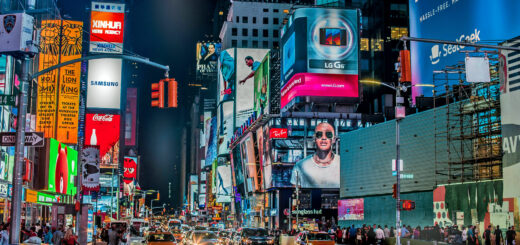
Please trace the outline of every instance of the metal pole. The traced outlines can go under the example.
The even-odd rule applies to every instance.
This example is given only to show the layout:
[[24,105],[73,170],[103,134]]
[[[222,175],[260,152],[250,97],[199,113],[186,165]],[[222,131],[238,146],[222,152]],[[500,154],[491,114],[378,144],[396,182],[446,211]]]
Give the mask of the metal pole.
[[[397,187],[396,200],[396,228],[398,232],[397,231],[396,241],[396,245],[400,245],[400,237],[401,233],[400,226],[401,221],[400,220],[400,142],[399,129],[400,131],[399,125],[400,119],[396,119],[396,163]],[[396,93],[399,94],[399,88]]]
[[300,185],[299,176],[299,171],[296,171],[296,209],[297,211],[296,216],[296,220],[297,230],[299,226],[299,183]]
[[289,227],[288,231],[291,232],[292,228],[291,218],[292,214],[292,198],[289,198],[289,218],[288,216],[289,222]]
[[24,160],[25,127],[26,115],[28,100],[27,94],[29,81],[30,59],[28,55],[24,55],[22,61],[22,71],[20,85],[20,91],[18,103],[18,107],[17,134],[15,150],[15,160],[13,180],[13,193],[11,207],[11,224],[9,236],[10,236],[10,244],[19,244],[21,224],[22,189],[22,172]]

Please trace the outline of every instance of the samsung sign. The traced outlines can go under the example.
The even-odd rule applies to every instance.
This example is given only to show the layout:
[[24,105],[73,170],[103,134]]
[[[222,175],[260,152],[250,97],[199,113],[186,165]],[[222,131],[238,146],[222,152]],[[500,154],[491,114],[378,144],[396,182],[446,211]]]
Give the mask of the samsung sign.
[[[487,0],[431,0],[425,1],[409,0],[410,12],[410,36],[413,37],[472,43],[498,44],[500,42],[520,35],[520,16],[517,12],[520,8],[520,1],[514,0],[491,1]],[[472,50],[469,46],[442,44],[411,42],[411,53],[412,75],[413,84],[433,84],[433,70],[443,70],[446,66],[451,66],[464,61],[465,54],[459,51]],[[432,96],[432,88],[413,86],[414,95]]]
[[121,84],[122,64],[121,59],[99,59],[97,60],[90,60],[88,70],[88,80],[87,103],[87,108],[117,109],[120,109]]

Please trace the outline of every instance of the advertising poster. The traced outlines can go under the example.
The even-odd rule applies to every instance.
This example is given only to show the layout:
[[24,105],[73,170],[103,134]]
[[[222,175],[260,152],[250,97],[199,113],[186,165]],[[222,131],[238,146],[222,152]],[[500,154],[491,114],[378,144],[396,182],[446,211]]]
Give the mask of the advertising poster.
[[270,131],[268,126],[258,127],[256,134],[258,147],[260,166],[262,167],[263,179],[265,188],[267,189],[272,187],[272,165],[270,151],[270,141],[268,135],[269,131]]
[[247,178],[250,182],[248,189],[249,192],[254,191],[261,190],[262,180],[261,172],[258,176],[258,172],[255,154],[253,138],[251,132],[249,132],[240,143],[241,158],[242,164],[247,176]]
[[[423,1],[409,0],[410,16],[410,36],[414,37],[463,42],[493,44],[514,38],[520,33],[520,25],[516,24],[520,21],[520,17],[517,13],[520,8],[520,1],[514,0],[493,1],[479,0],[470,0],[448,1],[441,0]],[[433,84],[433,71],[443,69],[447,66],[451,66],[463,61],[466,55],[459,51],[474,50],[470,47],[458,45],[415,42],[410,42],[410,48],[412,76],[412,94],[413,100],[417,95],[432,96],[433,92],[431,87],[413,86],[417,84]],[[481,18],[487,16],[490,18]]]
[[231,168],[228,164],[224,166],[217,166],[216,185],[217,192],[216,197],[216,202],[219,203],[227,203],[231,202],[232,189],[231,176]]
[[127,88],[126,110],[125,113],[125,146],[136,146],[137,121],[137,102],[138,104],[137,97],[137,88]]
[[133,157],[125,156],[124,159],[124,167],[123,180],[125,184],[129,184],[134,182],[134,181],[137,177],[137,167],[138,162],[137,157]]
[[255,91],[255,81],[254,77],[264,58],[269,51],[268,49],[246,49],[240,48],[237,49],[236,68],[236,81],[237,79],[236,88],[236,123],[241,124],[247,121],[247,119],[253,112],[255,100],[254,101]]
[[120,109],[122,65],[122,59],[97,59],[95,60],[89,60],[87,95],[87,108],[110,109]]
[[336,141],[336,133],[334,127],[330,124],[326,122],[322,122],[316,126],[313,139],[313,144],[315,148],[315,153],[309,155],[303,159],[296,162],[291,175],[291,185],[299,185],[303,188],[339,188],[340,184],[340,156],[333,151],[333,147]]
[[100,187],[99,179],[100,175],[100,159],[99,146],[91,146],[85,145],[82,150],[82,155],[81,159],[82,163],[81,177],[82,189],[86,191],[99,191]]
[[105,174],[101,174],[100,177],[100,186],[103,187],[107,188],[108,187],[115,187],[119,186],[118,181],[118,176],[116,175]]
[[258,115],[265,114],[269,113],[269,105],[270,93],[269,95],[270,87],[270,56],[268,52],[262,62],[255,73],[254,78],[254,110]]
[[219,119],[218,126],[219,124],[218,135],[218,155],[224,154],[228,154],[229,150],[229,145],[231,138],[233,134],[233,101],[228,101],[219,105]]
[[218,139],[217,134],[217,117],[212,117],[211,120],[209,127],[209,131],[208,136],[209,134],[208,140],[206,146],[206,152],[205,165],[209,165],[215,161],[217,156],[217,143]]
[[125,5],[123,4],[99,2],[92,2],[91,9],[90,50],[90,52],[101,53],[111,53],[122,54],[123,52],[124,17]]
[[[59,73],[60,77],[59,82],[58,112],[57,117],[57,134],[56,139],[60,142],[73,144],[77,144],[78,128],[79,104],[81,69],[81,62],[77,62],[63,67],[59,69]],[[62,28],[60,63],[76,59],[81,58],[82,54],[83,26],[83,22],[77,21],[63,21]]]
[[97,211],[105,213],[112,213],[110,212],[116,213],[117,211],[117,203],[118,201],[116,196],[105,195],[99,196],[97,197],[97,201],[92,200],[92,197],[89,195],[84,195],[82,200],[86,203],[91,203],[93,206],[97,207]]
[[118,166],[119,144],[120,116],[112,114],[97,114],[87,113],[85,117],[85,145],[98,146],[101,159],[101,168],[115,168]]
[[74,184],[74,179],[77,174],[77,169],[76,169],[78,158],[78,152],[72,148],[51,138],[46,142],[48,153],[48,184],[46,191],[54,193],[73,195],[76,193],[76,188]]
[[338,220],[342,221],[355,220],[364,220],[364,201],[363,197],[358,199],[353,199],[339,200],[338,203]]
[[219,103],[225,101],[231,100],[233,97],[233,92],[235,85],[236,72],[235,65],[236,65],[235,60],[235,48],[230,48],[232,49],[227,49],[221,52],[219,57],[218,66],[219,96],[218,94]]
[[196,71],[198,76],[214,74],[217,70],[217,65],[221,49],[221,44],[213,42],[201,43],[197,43],[196,52],[197,67]]

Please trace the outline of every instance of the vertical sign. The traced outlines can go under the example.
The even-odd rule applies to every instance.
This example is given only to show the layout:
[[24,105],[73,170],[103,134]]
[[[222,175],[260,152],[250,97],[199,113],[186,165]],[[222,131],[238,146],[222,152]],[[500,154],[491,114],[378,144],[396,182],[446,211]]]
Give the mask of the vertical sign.
[[127,88],[126,113],[125,111],[125,146],[135,146],[136,144],[137,119],[137,88]]
[[124,19],[125,4],[121,4],[100,2],[92,2],[90,42],[90,52],[105,53],[117,53],[121,54],[123,51],[123,41]]

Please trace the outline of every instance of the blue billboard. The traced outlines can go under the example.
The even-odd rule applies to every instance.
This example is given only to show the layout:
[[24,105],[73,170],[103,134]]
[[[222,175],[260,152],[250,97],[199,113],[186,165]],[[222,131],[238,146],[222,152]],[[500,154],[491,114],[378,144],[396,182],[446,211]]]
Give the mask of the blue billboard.
[[[502,0],[498,1],[480,0],[409,0],[410,14],[410,36],[413,37],[475,43],[496,44],[520,35],[520,16],[518,12],[520,8],[520,0]],[[412,71],[412,84],[433,84],[433,71],[443,69],[447,66],[455,65],[459,62],[464,61],[465,54],[458,51],[472,50],[468,47],[457,45],[411,42],[410,46]],[[432,96],[432,88],[413,86],[413,97],[421,95]]]

